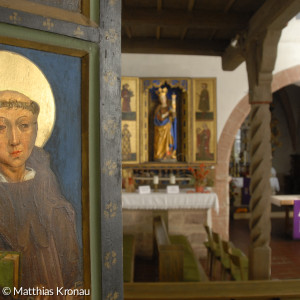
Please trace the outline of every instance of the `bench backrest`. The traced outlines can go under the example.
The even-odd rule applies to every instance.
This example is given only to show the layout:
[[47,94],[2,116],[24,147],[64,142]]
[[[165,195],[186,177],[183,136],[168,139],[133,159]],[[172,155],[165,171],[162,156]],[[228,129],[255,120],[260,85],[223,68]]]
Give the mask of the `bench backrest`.
[[184,262],[183,254],[183,246],[179,245],[172,244],[169,237],[165,224],[161,216],[154,217],[153,224],[155,243],[157,248],[159,264],[159,281],[170,282],[183,281],[183,260]]
[[162,216],[158,216],[153,219],[154,230],[155,240],[157,244],[158,247],[162,245],[171,245],[171,244],[168,233],[166,227],[165,223],[161,217]]

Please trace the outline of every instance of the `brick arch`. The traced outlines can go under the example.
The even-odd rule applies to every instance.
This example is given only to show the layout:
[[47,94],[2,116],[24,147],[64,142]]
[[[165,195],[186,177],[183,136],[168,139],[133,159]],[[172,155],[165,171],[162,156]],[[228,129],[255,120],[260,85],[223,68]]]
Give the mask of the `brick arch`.
[[[218,142],[217,153],[217,162],[215,172],[216,172],[215,181],[215,187],[220,203],[220,208],[218,216],[213,212],[212,216],[213,220],[212,224],[215,231],[219,232],[224,239],[229,239],[229,182],[230,178],[228,174],[231,151],[235,138],[237,132],[250,111],[250,105],[248,102],[248,96],[244,96],[239,102],[230,115],[224,127]],[[273,93],[274,92],[284,87],[294,83],[300,81],[300,65],[298,65],[274,74],[271,88]]]

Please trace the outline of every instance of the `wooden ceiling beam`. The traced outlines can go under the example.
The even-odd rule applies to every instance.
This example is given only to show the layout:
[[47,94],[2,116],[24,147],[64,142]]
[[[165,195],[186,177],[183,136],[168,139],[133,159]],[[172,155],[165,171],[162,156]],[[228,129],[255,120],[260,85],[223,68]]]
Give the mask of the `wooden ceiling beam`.
[[159,26],[157,26],[156,31],[156,39],[159,40],[161,35],[161,27]]
[[164,54],[176,54],[199,55],[203,55],[218,56],[222,55],[224,48],[227,44],[226,41],[217,41],[197,40],[184,41],[180,40],[170,39],[162,39],[158,40],[154,38],[133,38],[129,39],[125,37],[122,40],[122,53],[141,53]]
[[125,31],[128,38],[131,38],[132,36],[132,34],[129,26],[125,26]]
[[229,0],[231,1],[227,1],[229,2],[227,3],[225,8],[224,11],[226,14],[228,12],[233,5],[236,0]]
[[244,36],[244,41],[243,41],[235,46],[228,45],[226,50],[222,57],[222,66],[224,70],[231,71],[235,69],[245,60],[244,55],[246,46],[251,40],[256,39],[262,34],[263,34],[268,30],[281,30],[287,25],[288,21],[296,15],[300,10],[300,0],[267,0],[262,6],[254,15],[249,22],[249,29],[240,34]]
[[[223,13],[228,13],[228,12],[233,5],[236,0],[229,0],[229,2],[227,2],[227,3],[223,11],[225,12]],[[216,28],[211,35],[210,34],[209,40],[212,40],[216,34],[218,30]]]
[[[159,26],[157,26],[156,31],[156,38],[159,39],[160,39],[161,31],[161,27]],[[157,11],[161,11],[162,9],[162,0],[157,0]]]
[[232,71],[236,69],[240,64],[244,62],[245,58],[243,54],[243,53],[242,49],[230,46],[226,49],[226,50],[222,57],[222,66],[223,70],[228,71]]
[[[188,3],[187,11],[189,12],[193,10],[195,2],[195,0],[189,0]],[[180,37],[182,41],[184,39],[188,30],[188,29],[187,25],[183,30],[181,34],[181,37]]]
[[236,13],[229,13],[224,15],[221,11],[216,13],[209,11],[193,11],[171,10],[166,10],[158,11],[154,9],[147,9],[133,8],[127,9],[125,8],[122,12],[122,21],[123,25],[135,26],[144,25],[166,26],[195,28],[206,29],[219,29],[242,30],[246,28],[250,16],[248,14]]
[[268,29],[283,29],[287,25],[288,21],[296,15],[300,10],[300,0],[267,0],[264,4],[250,20],[249,25],[248,36],[251,38],[257,36]]
[[157,10],[160,11],[162,10],[162,0],[157,0]]
[[188,2],[188,6],[187,11],[192,11],[194,7],[195,1],[196,0],[189,0]]

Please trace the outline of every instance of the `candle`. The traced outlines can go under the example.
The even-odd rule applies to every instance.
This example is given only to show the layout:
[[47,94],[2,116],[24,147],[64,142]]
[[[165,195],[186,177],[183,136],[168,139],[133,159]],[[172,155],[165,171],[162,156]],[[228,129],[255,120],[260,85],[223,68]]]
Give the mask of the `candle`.
[[172,107],[174,110],[175,112],[176,110],[176,94],[172,94]]
[[159,182],[159,178],[156,174],[153,178],[153,184],[158,184]]
[[174,174],[171,174],[170,177],[170,184],[175,184],[176,182],[176,178]]

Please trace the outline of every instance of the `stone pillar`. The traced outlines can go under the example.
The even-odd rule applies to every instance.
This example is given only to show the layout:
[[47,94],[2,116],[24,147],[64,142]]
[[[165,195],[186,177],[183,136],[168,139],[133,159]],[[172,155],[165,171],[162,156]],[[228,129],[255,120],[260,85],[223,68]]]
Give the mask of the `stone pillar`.
[[280,37],[281,31],[268,31],[258,37],[254,40],[248,41],[246,55],[246,60],[249,84],[249,101],[251,105],[250,120],[250,154],[251,158],[250,169],[251,180],[250,191],[251,195],[250,208],[251,213],[250,222],[250,230],[249,269],[249,278],[257,280],[270,279],[271,269],[271,250],[269,246],[270,241],[271,225],[270,215],[271,205],[270,200],[271,192],[270,183],[271,161],[271,144],[270,115],[269,105],[272,101],[271,85],[272,79],[272,73],[274,66],[277,53],[277,45]]

